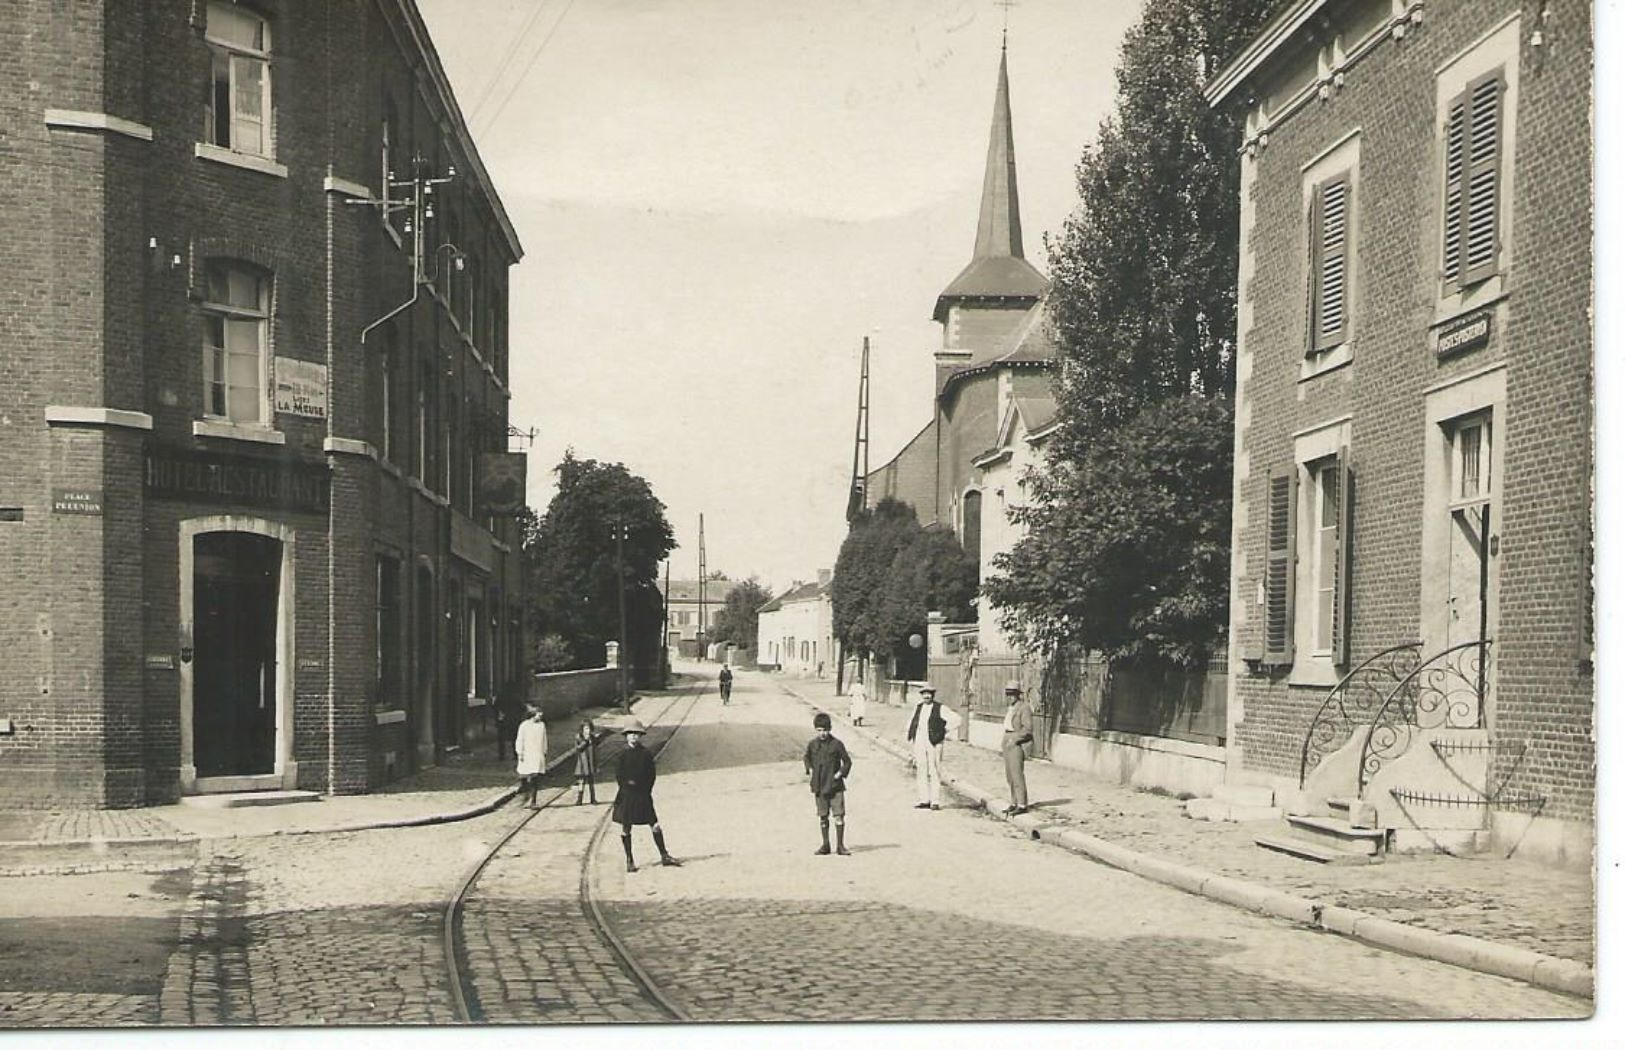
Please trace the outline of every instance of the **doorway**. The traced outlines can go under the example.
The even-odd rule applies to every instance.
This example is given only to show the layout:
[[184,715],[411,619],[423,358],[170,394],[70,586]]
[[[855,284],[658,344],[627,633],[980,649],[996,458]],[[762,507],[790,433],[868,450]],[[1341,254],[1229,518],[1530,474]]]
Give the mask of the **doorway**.
[[279,714],[278,661],[283,545],[279,539],[255,533],[224,531],[201,533],[194,537],[192,596],[194,662],[192,676],[193,760],[198,777],[233,777],[276,773]]

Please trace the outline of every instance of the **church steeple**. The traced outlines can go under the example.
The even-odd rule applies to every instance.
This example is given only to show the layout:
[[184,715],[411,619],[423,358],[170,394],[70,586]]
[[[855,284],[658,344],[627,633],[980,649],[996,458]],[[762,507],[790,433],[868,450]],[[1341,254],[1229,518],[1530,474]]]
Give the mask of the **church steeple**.
[[974,250],[971,261],[939,296],[933,316],[939,322],[946,323],[954,306],[976,305],[996,309],[1025,309],[1037,301],[1047,287],[1048,281],[1024,258],[1009,91],[1007,48],[1002,45]]
[[973,257],[1011,256],[1024,259],[1011,117],[1007,65],[1007,50],[1002,44],[994,109],[988,147],[982,197]]

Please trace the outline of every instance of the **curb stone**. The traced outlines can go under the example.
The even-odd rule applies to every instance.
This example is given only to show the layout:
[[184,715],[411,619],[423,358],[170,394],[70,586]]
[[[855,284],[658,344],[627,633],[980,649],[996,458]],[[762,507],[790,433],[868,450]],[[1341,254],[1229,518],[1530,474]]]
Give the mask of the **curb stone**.
[[[1385,949],[1399,951],[1471,970],[1519,980],[1535,986],[1586,999],[1594,998],[1595,970],[1577,962],[1461,934],[1447,934],[1374,916],[1354,909],[1327,904],[1240,879],[1209,873],[1108,842],[1062,824],[1031,822],[1030,816],[1006,817],[988,803],[998,797],[961,778],[944,778],[943,785],[979,804],[989,817],[1028,828],[1033,837],[1133,874],[1218,902],[1358,940]],[[849,729],[898,757],[907,758],[896,745],[832,712]],[[806,706],[824,710],[781,681],[778,688]]]

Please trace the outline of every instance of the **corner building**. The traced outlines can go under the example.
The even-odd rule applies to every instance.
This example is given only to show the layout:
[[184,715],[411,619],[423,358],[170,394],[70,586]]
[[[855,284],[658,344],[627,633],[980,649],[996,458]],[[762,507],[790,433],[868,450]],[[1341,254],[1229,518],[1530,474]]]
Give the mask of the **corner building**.
[[508,270],[522,250],[471,140],[420,16],[410,0],[80,3],[21,0],[0,12],[8,57],[0,63],[4,179],[14,190],[5,209],[7,282],[0,289],[0,551],[10,594],[0,617],[0,793],[18,805],[127,807],[171,801],[184,794],[265,789],[362,792],[430,763],[481,733],[493,697],[519,679],[522,649],[517,529],[508,513],[523,498],[522,459],[508,454]]
[[1292,0],[1208,85],[1209,101],[1244,112],[1236,423],[1228,779],[1293,789],[1306,812],[1361,801],[1399,849],[1512,852],[1588,866],[1593,832],[1592,438],[1590,136],[1591,10],[1577,0]]

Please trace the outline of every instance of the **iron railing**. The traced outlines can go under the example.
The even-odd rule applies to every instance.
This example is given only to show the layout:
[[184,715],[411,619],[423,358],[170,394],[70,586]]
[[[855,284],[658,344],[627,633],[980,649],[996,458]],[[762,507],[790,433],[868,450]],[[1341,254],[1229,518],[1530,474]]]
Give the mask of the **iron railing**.
[[1408,642],[1385,649],[1368,658],[1343,676],[1329,693],[1311,722],[1303,744],[1300,765],[1299,788],[1304,786],[1308,771],[1352,738],[1359,728],[1367,724],[1396,684],[1408,676],[1418,665],[1421,642]]
[[1422,732],[1435,729],[1476,729],[1484,727],[1491,640],[1485,639],[1454,645],[1434,654],[1404,677],[1389,694],[1371,721],[1362,748],[1358,770],[1358,794],[1363,797],[1366,786],[1386,763],[1403,755]]

